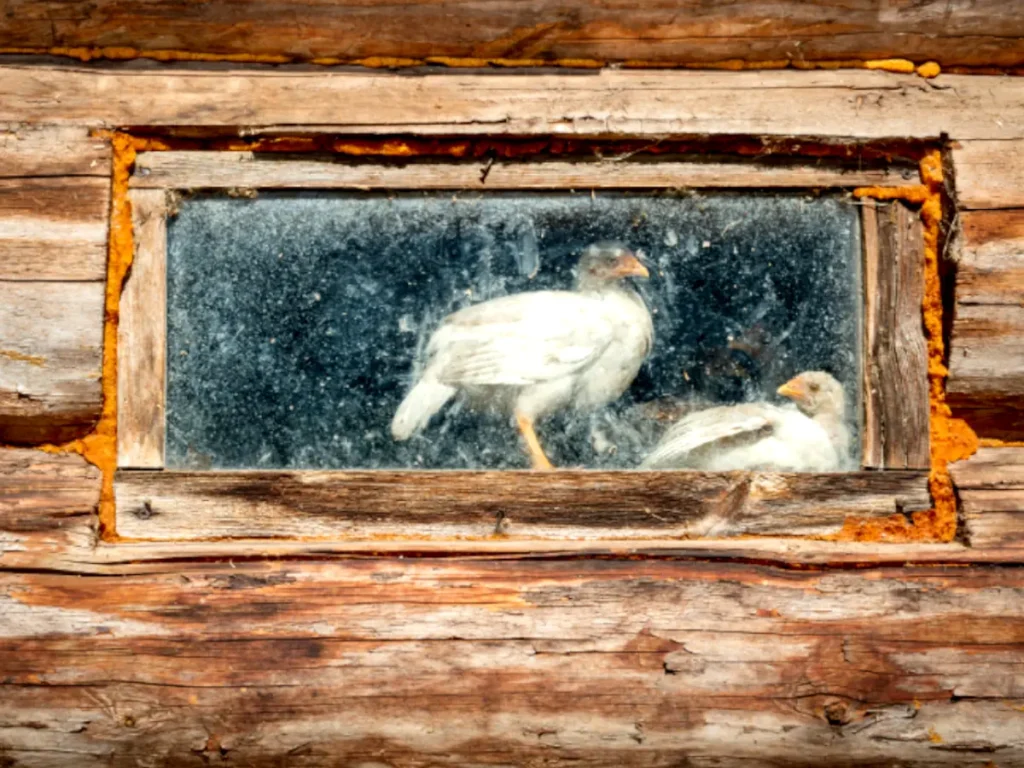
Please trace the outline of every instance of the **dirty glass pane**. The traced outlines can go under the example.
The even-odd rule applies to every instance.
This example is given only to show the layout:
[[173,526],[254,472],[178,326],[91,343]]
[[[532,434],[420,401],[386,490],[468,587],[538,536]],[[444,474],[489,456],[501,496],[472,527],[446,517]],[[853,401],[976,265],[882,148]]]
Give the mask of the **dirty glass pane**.
[[[210,193],[185,199],[168,227],[168,303],[167,465],[176,468],[529,468],[541,450],[554,466],[591,468],[676,467],[719,469],[744,466],[816,471],[857,466],[860,284],[859,216],[848,197],[758,193],[674,194],[561,191],[492,193],[262,193],[254,200]],[[837,380],[846,405],[828,406],[826,379],[789,386],[804,396],[805,416],[776,389],[804,371],[825,371]],[[590,251],[583,292],[574,289],[577,263],[590,245],[617,242]],[[401,416],[395,415],[416,381],[422,383]],[[481,303],[481,308],[444,322],[450,314]],[[491,304],[497,297],[555,290]],[[537,436],[532,452],[527,437],[532,422]]]

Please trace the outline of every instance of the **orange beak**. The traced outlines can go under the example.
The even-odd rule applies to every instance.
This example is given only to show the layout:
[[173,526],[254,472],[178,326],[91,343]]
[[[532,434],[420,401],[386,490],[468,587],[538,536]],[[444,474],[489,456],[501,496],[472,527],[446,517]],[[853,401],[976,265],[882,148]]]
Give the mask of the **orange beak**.
[[630,277],[649,278],[649,271],[639,260],[634,254],[625,254],[617,259],[611,274],[615,277],[619,278]]
[[777,389],[777,394],[795,401],[798,401],[806,396],[807,393],[802,381],[797,377],[785,383]]

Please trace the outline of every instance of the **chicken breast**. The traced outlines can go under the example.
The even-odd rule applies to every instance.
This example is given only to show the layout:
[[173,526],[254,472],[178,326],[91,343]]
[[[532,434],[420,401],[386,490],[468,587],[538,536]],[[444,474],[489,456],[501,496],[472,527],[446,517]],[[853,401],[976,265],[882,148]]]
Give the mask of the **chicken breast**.
[[607,404],[621,395],[630,385],[651,348],[653,337],[652,318],[640,295],[623,280],[631,276],[647,277],[647,271],[632,253],[616,244],[600,244],[588,247],[579,264],[576,291],[535,291],[497,298],[448,315],[430,339],[423,374],[400,405],[391,424],[394,438],[403,441],[427,426],[432,416],[461,390],[480,407],[496,407],[514,414],[536,467],[547,465],[533,430],[533,422],[564,406],[588,410]]

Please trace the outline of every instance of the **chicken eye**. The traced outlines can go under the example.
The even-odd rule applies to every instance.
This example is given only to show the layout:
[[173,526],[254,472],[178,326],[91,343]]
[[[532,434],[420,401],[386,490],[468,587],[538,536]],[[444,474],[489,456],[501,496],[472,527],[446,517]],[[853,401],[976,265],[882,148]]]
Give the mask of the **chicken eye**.
[[818,392],[820,389],[820,385],[816,383],[813,383],[809,384],[809,390],[812,392]]

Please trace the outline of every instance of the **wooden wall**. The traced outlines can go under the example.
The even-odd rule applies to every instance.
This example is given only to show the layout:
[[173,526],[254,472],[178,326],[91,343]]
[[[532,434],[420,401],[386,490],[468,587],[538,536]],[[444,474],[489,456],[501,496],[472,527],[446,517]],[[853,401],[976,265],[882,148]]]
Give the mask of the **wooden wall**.
[[1004,68],[1024,66],[1024,17],[1016,0],[881,2],[877,0],[846,0],[840,4],[814,0],[736,0],[726,3],[697,1],[628,3],[603,0],[558,0],[367,3],[356,0],[241,0],[233,3],[172,0],[158,3],[133,0],[8,0],[0,24],[0,47],[42,52],[55,48],[106,49],[71,51],[83,57],[98,53],[125,59],[141,53],[161,58],[171,51],[196,56],[260,57],[270,61],[328,60],[335,63],[374,59],[380,62],[503,60],[540,63],[556,61],[704,65],[726,62],[786,62],[859,61],[900,57],[919,62],[933,60],[945,67]]
[[[77,456],[46,453],[32,446],[84,435],[100,415],[104,266],[110,199],[110,141],[89,132],[127,126],[193,132],[241,126],[256,135],[326,130],[339,135],[435,134],[698,135],[805,137],[831,142],[914,138],[950,142],[960,238],[949,238],[947,257],[952,288],[948,392],[955,408],[985,439],[1024,440],[1019,408],[1024,382],[1024,79],[946,74],[934,80],[880,72],[698,72],[606,71],[586,74],[415,75],[236,68],[75,66],[21,62],[0,66],[0,411],[0,469],[0,765],[563,765],[1024,765],[1024,494],[1024,450],[992,442],[953,470],[963,513],[962,540],[945,544],[681,541],[675,550],[634,556],[627,545],[590,551],[401,557],[366,548],[362,557],[270,540],[231,559],[198,541],[182,547],[98,540],[95,511],[101,492],[101,474]],[[995,4],[975,9],[979,34],[1003,53],[985,53],[989,64],[1015,57],[1012,24]],[[24,37],[80,34],[41,4],[13,4]],[[67,16],[110,25],[89,40],[122,43],[130,25],[108,21],[119,3],[60,4]],[[157,44],[203,44],[169,23],[150,26]],[[921,26],[920,44],[963,55]],[[190,4],[181,24],[202,12]]]

